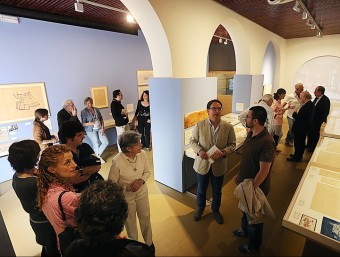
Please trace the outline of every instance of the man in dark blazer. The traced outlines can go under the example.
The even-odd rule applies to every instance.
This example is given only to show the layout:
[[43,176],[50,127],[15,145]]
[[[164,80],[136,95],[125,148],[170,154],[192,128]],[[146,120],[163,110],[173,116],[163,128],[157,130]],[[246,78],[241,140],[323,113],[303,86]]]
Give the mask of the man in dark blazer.
[[302,105],[298,112],[295,111],[293,114],[293,118],[295,119],[292,129],[294,136],[294,146],[295,150],[294,154],[291,154],[290,158],[287,158],[288,161],[296,162],[300,162],[303,156],[305,150],[306,144],[306,137],[310,130],[312,126],[314,110],[314,105],[311,101],[312,98],[310,93],[307,91],[303,91],[300,95],[300,100],[301,98]]
[[68,99],[64,101],[63,105],[63,109],[60,110],[57,114],[57,119],[59,131],[64,122],[71,120],[72,121],[78,121],[80,124],[80,122],[77,116],[77,109],[74,104],[73,100],[69,99]]
[[307,149],[309,152],[313,152],[318,142],[320,135],[320,129],[322,125],[322,124],[327,122],[327,117],[329,113],[330,109],[330,102],[329,98],[325,95],[324,96],[325,90],[326,89],[322,86],[317,86],[314,92],[315,98],[313,102],[315,106],[314,116],[311,130],[309,134],[308,135],[307,145]]

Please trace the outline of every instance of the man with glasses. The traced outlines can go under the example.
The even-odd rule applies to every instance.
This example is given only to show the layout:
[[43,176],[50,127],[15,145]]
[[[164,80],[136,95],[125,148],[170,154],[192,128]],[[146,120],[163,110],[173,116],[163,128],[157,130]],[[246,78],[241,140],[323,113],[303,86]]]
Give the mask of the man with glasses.
[[78,169],[80,173],[84,178],[83,182],[73,185],[76,191],[76,192],[80,192],[92,183],[97,180],[103,180],[103,178],[98,172],[101,168],[101,163],[100,159],[96,157],[94,152],[90,145],[83,143],[86,133],[83,126],[80,122],[74,121],[67,121],[62,124],[60,129],[58,133],[59,140],[61,144],[65,144],[71,149],[73,156],[74,162],[78,165]]
[[113,91],[113,99],[111,103],[111,112],[112,116],[115,121],[115,124],[117,136],[117,143],[118,151],[121,152],[121,149],[119,145],[118,139],[119,137],[127,128],[126,126],[129,120],[128,115],[124,107],[121,103],[122,98],[123,100],[123,95],[119,88],[118,89]]
[[57,117],[58,127],[60,129],[62,124],[66,121],[70,120],[73,121],[78,121],[80,124],[80,122],[77,116],[77,109],[74,104],[73,100],[68,99],[64,101],[63,105],[63,109],[62,109],[57,113]]
[[[271,164],[274,158],[275,152],[275,145],[274,140],[264,125],[267,118],[267,111],[261,106],[255,106],[250,108],[246,117],[246,125],[250,130],[243,144],[242,150],[243,151],[238,174],[235,177],[236,184],[240,184],[246,179],[252,179],[254,190],[260,188],[266,196],[269,192],[270,180],[270,176],[269,176]],[[241,221],[241,228],[238,229],[232,232],[233,236],[244,238],[248,238],[248,243],[238,247],[237,250],[242,253],[249,253],[253,251],[258,250],[262,243],[263,223],[249,224],[251,221],[251,217],[248,213],[244,212]]]
[[[193,130],[190,140],[190,144],[197,155],[194,164],[194,169],[197,173],[197,210],[194,216],[195,222],[200,220],[206,206],[206,192],[210,178],[211,180],[213,198],[211,206],[214,218],[218,224],[224,224],[224,219],[220,212],[220,208],[222,192],[223,179],[227,169],[227,155],[232,153],[235,149],[236,143],[236,138],[233,126],[221,119],[222,109],[222,104],[219,100],[215,99],[208,102],[207,106],[208,118],[204,120],[197,122]],[[207,151],[213,147],[214,145],[219,149],[209,158]]]

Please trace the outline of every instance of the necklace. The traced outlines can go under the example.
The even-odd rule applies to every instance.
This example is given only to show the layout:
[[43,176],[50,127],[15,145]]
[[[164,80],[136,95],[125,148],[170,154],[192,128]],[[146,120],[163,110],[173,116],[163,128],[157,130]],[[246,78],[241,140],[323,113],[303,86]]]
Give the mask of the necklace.
[[[136,161],[138,160],[134,161],[130,161],[128,158],[127,160],[131,166],[132,166],[134,171],[137,171],[136,165],[137,167]],[[135,165],[133,165],[134,162]]]

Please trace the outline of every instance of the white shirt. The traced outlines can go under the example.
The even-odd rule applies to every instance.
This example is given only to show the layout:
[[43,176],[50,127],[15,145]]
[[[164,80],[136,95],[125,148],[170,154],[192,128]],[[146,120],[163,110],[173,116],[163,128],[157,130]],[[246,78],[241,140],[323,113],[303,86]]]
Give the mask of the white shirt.
[[246,127],[246,117],[248,113],[250,108],[254,106],[260,106],[264,108],[266,110],[267,114],[267,119],[264,125],[267,129],[270,134],[273,135],[275,131],[274,122],[274,113],[273,109],[269,106],[263,101],[260,101],[260,103],[254,105],[248,108],[241,113],[239,114],[238,118],[243,126]]
[[[283,102],[290,106],[295,106],[295,108],[293,109],[288,108],[287,111],[287,115],[288,117],[293,119],[293,117],[292,116],[295,111],[296,110],[300,108],[302,103],[298,95],[294,92],[288,95],[287,94],[283,101]],[[287,108],[286,105],[285,108]]]
[[142,150],[139,154],[136,155],[135,160],[128,157],[122,152],[121,152],[115,156],[112,162],[112,166],[111,166],[108,178],[113,181],[124,187],[124,188],[129,185],[134,181],[138,179],[142,179],[146,182],[150,176],[150,172],[149,163],[145,151]]

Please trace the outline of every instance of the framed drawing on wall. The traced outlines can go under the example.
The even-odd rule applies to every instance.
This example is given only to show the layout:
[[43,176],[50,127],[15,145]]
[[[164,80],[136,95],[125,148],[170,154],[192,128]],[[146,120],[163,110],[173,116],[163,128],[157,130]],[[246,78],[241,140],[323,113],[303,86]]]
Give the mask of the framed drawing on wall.
[[49,112],[49,108],[45,88],[45,84],[42,82],[35,83],[13,84],[6,84],[0,85],[0,101],[2,105],[2,110],[0,113],[0,124],[4,124],[13,122],[17,122],[34,119],[34,113],[36,109],[41,108],[47,109]]
[[148,80],[153,77],[153,71],[151,70],[137,70],[137,82],[138,86],[147,85],[148,85]]
[[107,86],[99,86],[95,87],[92,87],[90,88],[91,92],[91,97],[93,100],[93,106],[99,108],[104,108],[108,107],[108,91]]

